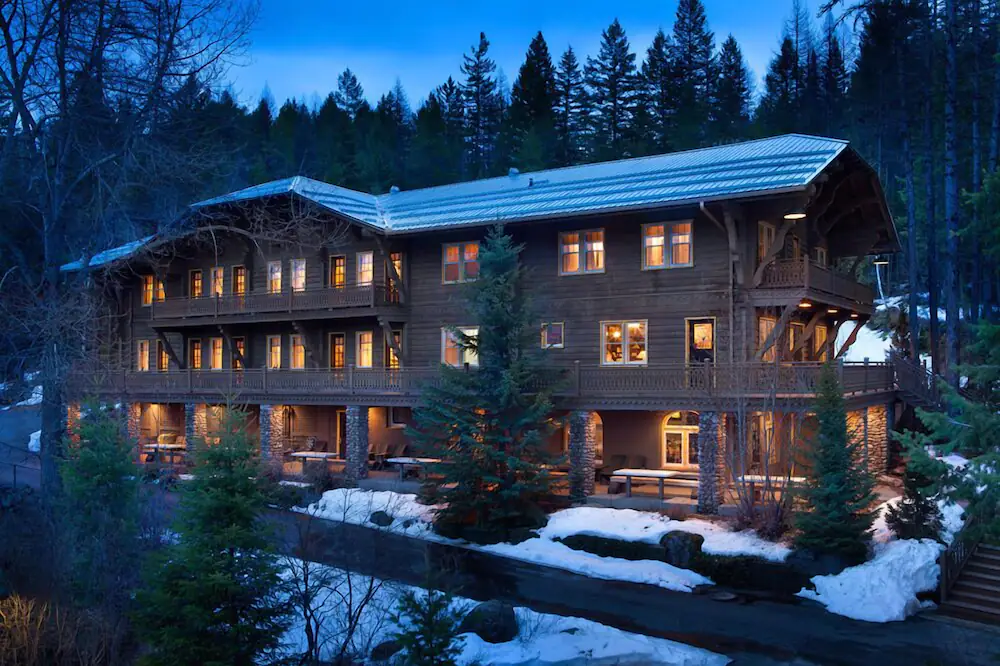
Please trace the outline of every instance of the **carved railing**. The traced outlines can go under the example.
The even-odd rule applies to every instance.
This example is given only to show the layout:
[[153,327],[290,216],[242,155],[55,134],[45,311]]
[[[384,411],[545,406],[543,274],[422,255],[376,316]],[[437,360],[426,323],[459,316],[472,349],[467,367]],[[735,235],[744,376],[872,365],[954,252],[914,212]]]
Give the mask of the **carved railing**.
[[390,286],[374,283],[367,285],[352,285],[339,288],[327,287],[297,291],[291,289],[278,293],[256,292],[240,295],[207,296],[199,298],[174,298],[153,302],[148,308],[151,320],[159,320],[194,317],[213,317],[246,314],[251,315],[255,314],[364,307],[399,304],[399,292]]
[[819,265],[805,256],[797,260],[777,260],[768,265],[764,272],[760,287],[765,288],[806,288],[841,297],[860,303],[872,303],[874,299],[874,291],[869,287],[858,282],[851,277]]

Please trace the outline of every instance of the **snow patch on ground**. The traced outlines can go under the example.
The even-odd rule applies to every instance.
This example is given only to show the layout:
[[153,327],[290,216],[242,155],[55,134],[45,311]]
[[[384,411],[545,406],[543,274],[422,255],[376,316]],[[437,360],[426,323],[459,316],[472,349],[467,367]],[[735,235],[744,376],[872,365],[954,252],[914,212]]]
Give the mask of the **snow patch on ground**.
[[[890,336],[882,337],[884,333],[871,329],[866,325],[861,327],[855,341],[844,355],[843,360],[849,362],[863,362],[866,357],[872,362],[884,362],[892,345]],[[845,343],[849,336],[853,326],[845,326],[839,331],[836,343],[838,349]]]
[[42,386],[34,386],[31,396],[26,399],[16,403],[13,405],[19,407],[40,405],[43,400],[43,390]]
[[294,511],[324,519],[371,527],[376,527],[369,520],[371,514],[377,511],[383,511],[394,518],[393,523],[384,529],[393,532],[413,537],[444,542],[453,542],[434,533],[431,528],[435,507],[419,504],[415,494],[404,494],[391,491],[372,491],[340,488],[324,492],[319,500],[305,508],[295,507]]
[[40,453],[40,442],[41,430],[32,432],[29,436],[28,447],[29,451],[36,453]]

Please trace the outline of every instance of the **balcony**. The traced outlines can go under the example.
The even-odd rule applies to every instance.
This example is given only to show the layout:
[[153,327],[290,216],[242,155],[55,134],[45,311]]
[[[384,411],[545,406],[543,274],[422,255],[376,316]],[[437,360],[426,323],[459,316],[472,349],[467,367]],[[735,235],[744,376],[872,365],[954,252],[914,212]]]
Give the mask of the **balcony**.
[[856,281],[852,278],[817,264],[805,256],[800,259],[776,260],[766,267],[758,290],[782,290],[800,292],[802,298],[814,298],[821,302],[829,302],[849,307],[857,306],[869,313],[875,296],[873,289]]
[[328,287],[298,291],[290,290],[278,293],[256,292],[240,295],[207,296],[199,298],[170,298],[163,301],[155,301],[146,309],[152,322],[177,323],[187,320],[193,325],[216,320],[235,320],[258,316],[263,320],[275,319],[274,315],[293,313],[314,313],[347,312],[359,310],[398,306],[401,301],[398,291],[384,284],[373,283],[368,285],[350,285],[339,288]]
[[[127,371],[74,372],[68,389],[74,396],[103,395],[121,399],[152,402],[191,401],[223,403],[230,399],[239,402],[366,404],[414,404],[424,388],[438,383],[441,371],[436,367],[393,369],[350,367],[336,370],[269,370],[137,372]],[[775,400],[807,400],[815,395],[821,365],[816,363],[755,363],[716,365],[663,364],[640,367],[611,367],[575,365],[569,368],[554,368],[548,373],[558,406],[611,407],[623,409],[669,409],[692,408],[732,409],[735,403],[750,405]],[[846,395],[894,391],[893,367],[884,363],[843,363],[839,368],[841,383]]]

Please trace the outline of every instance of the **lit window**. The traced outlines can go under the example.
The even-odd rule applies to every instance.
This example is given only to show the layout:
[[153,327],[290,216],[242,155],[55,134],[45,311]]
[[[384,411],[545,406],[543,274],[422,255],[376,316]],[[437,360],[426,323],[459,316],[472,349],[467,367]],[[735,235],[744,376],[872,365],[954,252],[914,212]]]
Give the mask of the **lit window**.
[[211,353],[210,362],[210,370],[221,370],[223,365],[223,338],[211,338],[210,343],[210,349]]
[[646,364],[648,359],[647,352],[647,321],[606,322],[602,323],[602,344],[603,348],[602,365],[617,365]]
[[300,370],[305,368],[305,350],[304,341],[301,335],[291,335],[290,339],[291,345],[291,369]]
[[142,278],[142,300],[141,302],[143,306],[147,306],[152,305],[154,293],[154,279],[152,275],[144,275]]
[[[392,369],[398,369],[400,365],[399,359],[392,345],[389,344],[387,339],[385,346],[385,351],[384,358],[386,367]],[[392,331],[392,339],[397,348],[401,348],[401,331],[395,330],[397,331]]]
[[828,330],[826,326],[817,326],[814,332],[814,346],[815,359],[818,361],[825,362],[827,356],[826,349],[826,345],[828,337]]
[[560,234],[560,273],[565,275],[584,273],[602,273],[605,269],[604,229],[564,233]]
[[232,362],[232,367],[237,370],[241,370],[244,368],[245,350],[245,338],[241,337],[232,338],[233,345]]
[[191,298],[199,298],[203,296],[203,275],[201,270],[193,270],[190,274],[190,281],[189,292]]
[[691,250],[691,222],[685,222],[667,225],[658,223],[643,225],[643,269],[653,269],[692,265]]
[[357,278],[357,284],[360,286],[370,286],[373,282],[374,274],[373,251],[361,252],[356,254],[357,264],[356,272]]
[[166,372],[169,368],[169,358],[165,346],[162,341],[157,341],[157,372]]
[[272,261],[268,263],[268,293],[273,294],[281,293],[282,289],[282,265],[281,261]]
[[191,339],[189,342],[189,364],[192,369],[199,370],[202,368],[202,345],[200,339]]
[[149,355],[150,349],[148,340],[139,340],[137,346],[137,360],[136,369],[140,372],[149,372]]
[[[390,254],[391,264],[399,278],[402,279],[403,271],[403,256],[401,252],[394,252]],[[389,285],[389,295],[395,297],[398,293],[398,286],[395,281],[391,276],[391,270],[386,283]]]
[[165,301],[165,289],[163,281],[157,278],[156,283],[156,299],[159,303]]
[[292,283],[292,287],[293,291],[304,291],[306,288],[306,259],[296,259],[291,261]]
[[234,266],[232,269],[233,277],[232,290],[234,295],[246,295],[246,270],[244,266]]
[[556,348],[564,348],[564,322],[548,322],[541,324],[541,346],[543,349]]
[[[451,329],[442,329],[442,362],[450,366],[459,367],[467,364],[471,366],[478,366],[478,356],[474,350],[463,347],[459,339]],[[478,336],[479,327],[464,327],[457,330],[466,337],[475,340]]]
[[658,268],[666,266],[665,248],[665,238],[664,225],[660,224],[650,224],[644,226],[643,240],[644,248],[644,268]]
[[[758,347],[762,346],[768,338],[775,327],[776,323],[775,319],[767,317],[760,317],[758,321]],[[775,359],[775,353],[776,345],[772,344],[761,359],[766,362],[773,362]]]
[[212,295],[216,297],[221,297],[224,293],[224,267],[213,267],[211,274],[211,283]]
[[671,266],[689,266],[693,263],[692,254],[692,224],[688,222],[670,225]]
[[758,264],[762,263],[764,258],[767,254],[774,243],[776,235],[776,230],[773,224],[765,222],[758,222],[758,236],[757,259]]
[[464,243],[448,244],[443,246],[443,267],[442,282],[447,283],[456,283],[476,280],[479,272],[479,263],[478,259],[479,247],[479,242],[468,242]]
[[330,285],[335,288],[344,288],[346,285],[346,256],[332,256],[330,259]]
[[268,336],[268,369],[281,369],[281,336]]
[[373,331],[361,331],[357,333],[357,352],[356,356],[357,360],[357,366],[363,368],[370,368],[373,364]]
[[697,363],[714,362],[715,354],[714,319],[686,319],[688,328],[688,361]]
[[345,336],[341,333],[334,333],[330,335],[330,367],[333,369],[340,369],[345,367]]

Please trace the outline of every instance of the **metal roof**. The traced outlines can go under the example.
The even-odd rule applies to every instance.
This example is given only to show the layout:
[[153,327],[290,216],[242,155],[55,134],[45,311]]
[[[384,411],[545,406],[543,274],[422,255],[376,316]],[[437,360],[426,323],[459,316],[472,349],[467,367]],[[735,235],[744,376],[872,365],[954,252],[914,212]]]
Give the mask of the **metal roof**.
[[[269,182],[193,204],[194,210],[292,193],[357,222],[391,233],[405,233],[533,219],[669,206],[702,201],[748,197],[802,190],[848,147],[848,141],[797,134],[790,134],[763,139],[662,155],[546,170],[408,191],[395,191],[381,195],[371,195],[300,176]],[[97,258],[114,252],[114,259],[122,258],[142,247],[130,244],[94,256],[89,265],[98,265]],[[79,270],[81,262],[65,265],[62,270]]]
[[103,266],[132,255],[153,240],[156,236],[150,235],[135,241],[113,248],[99,252],[91,256],[89,262],[84,258],[61,265],[60,270],[65,272],[81,270],[86,266],[88,268],[95,268]]

